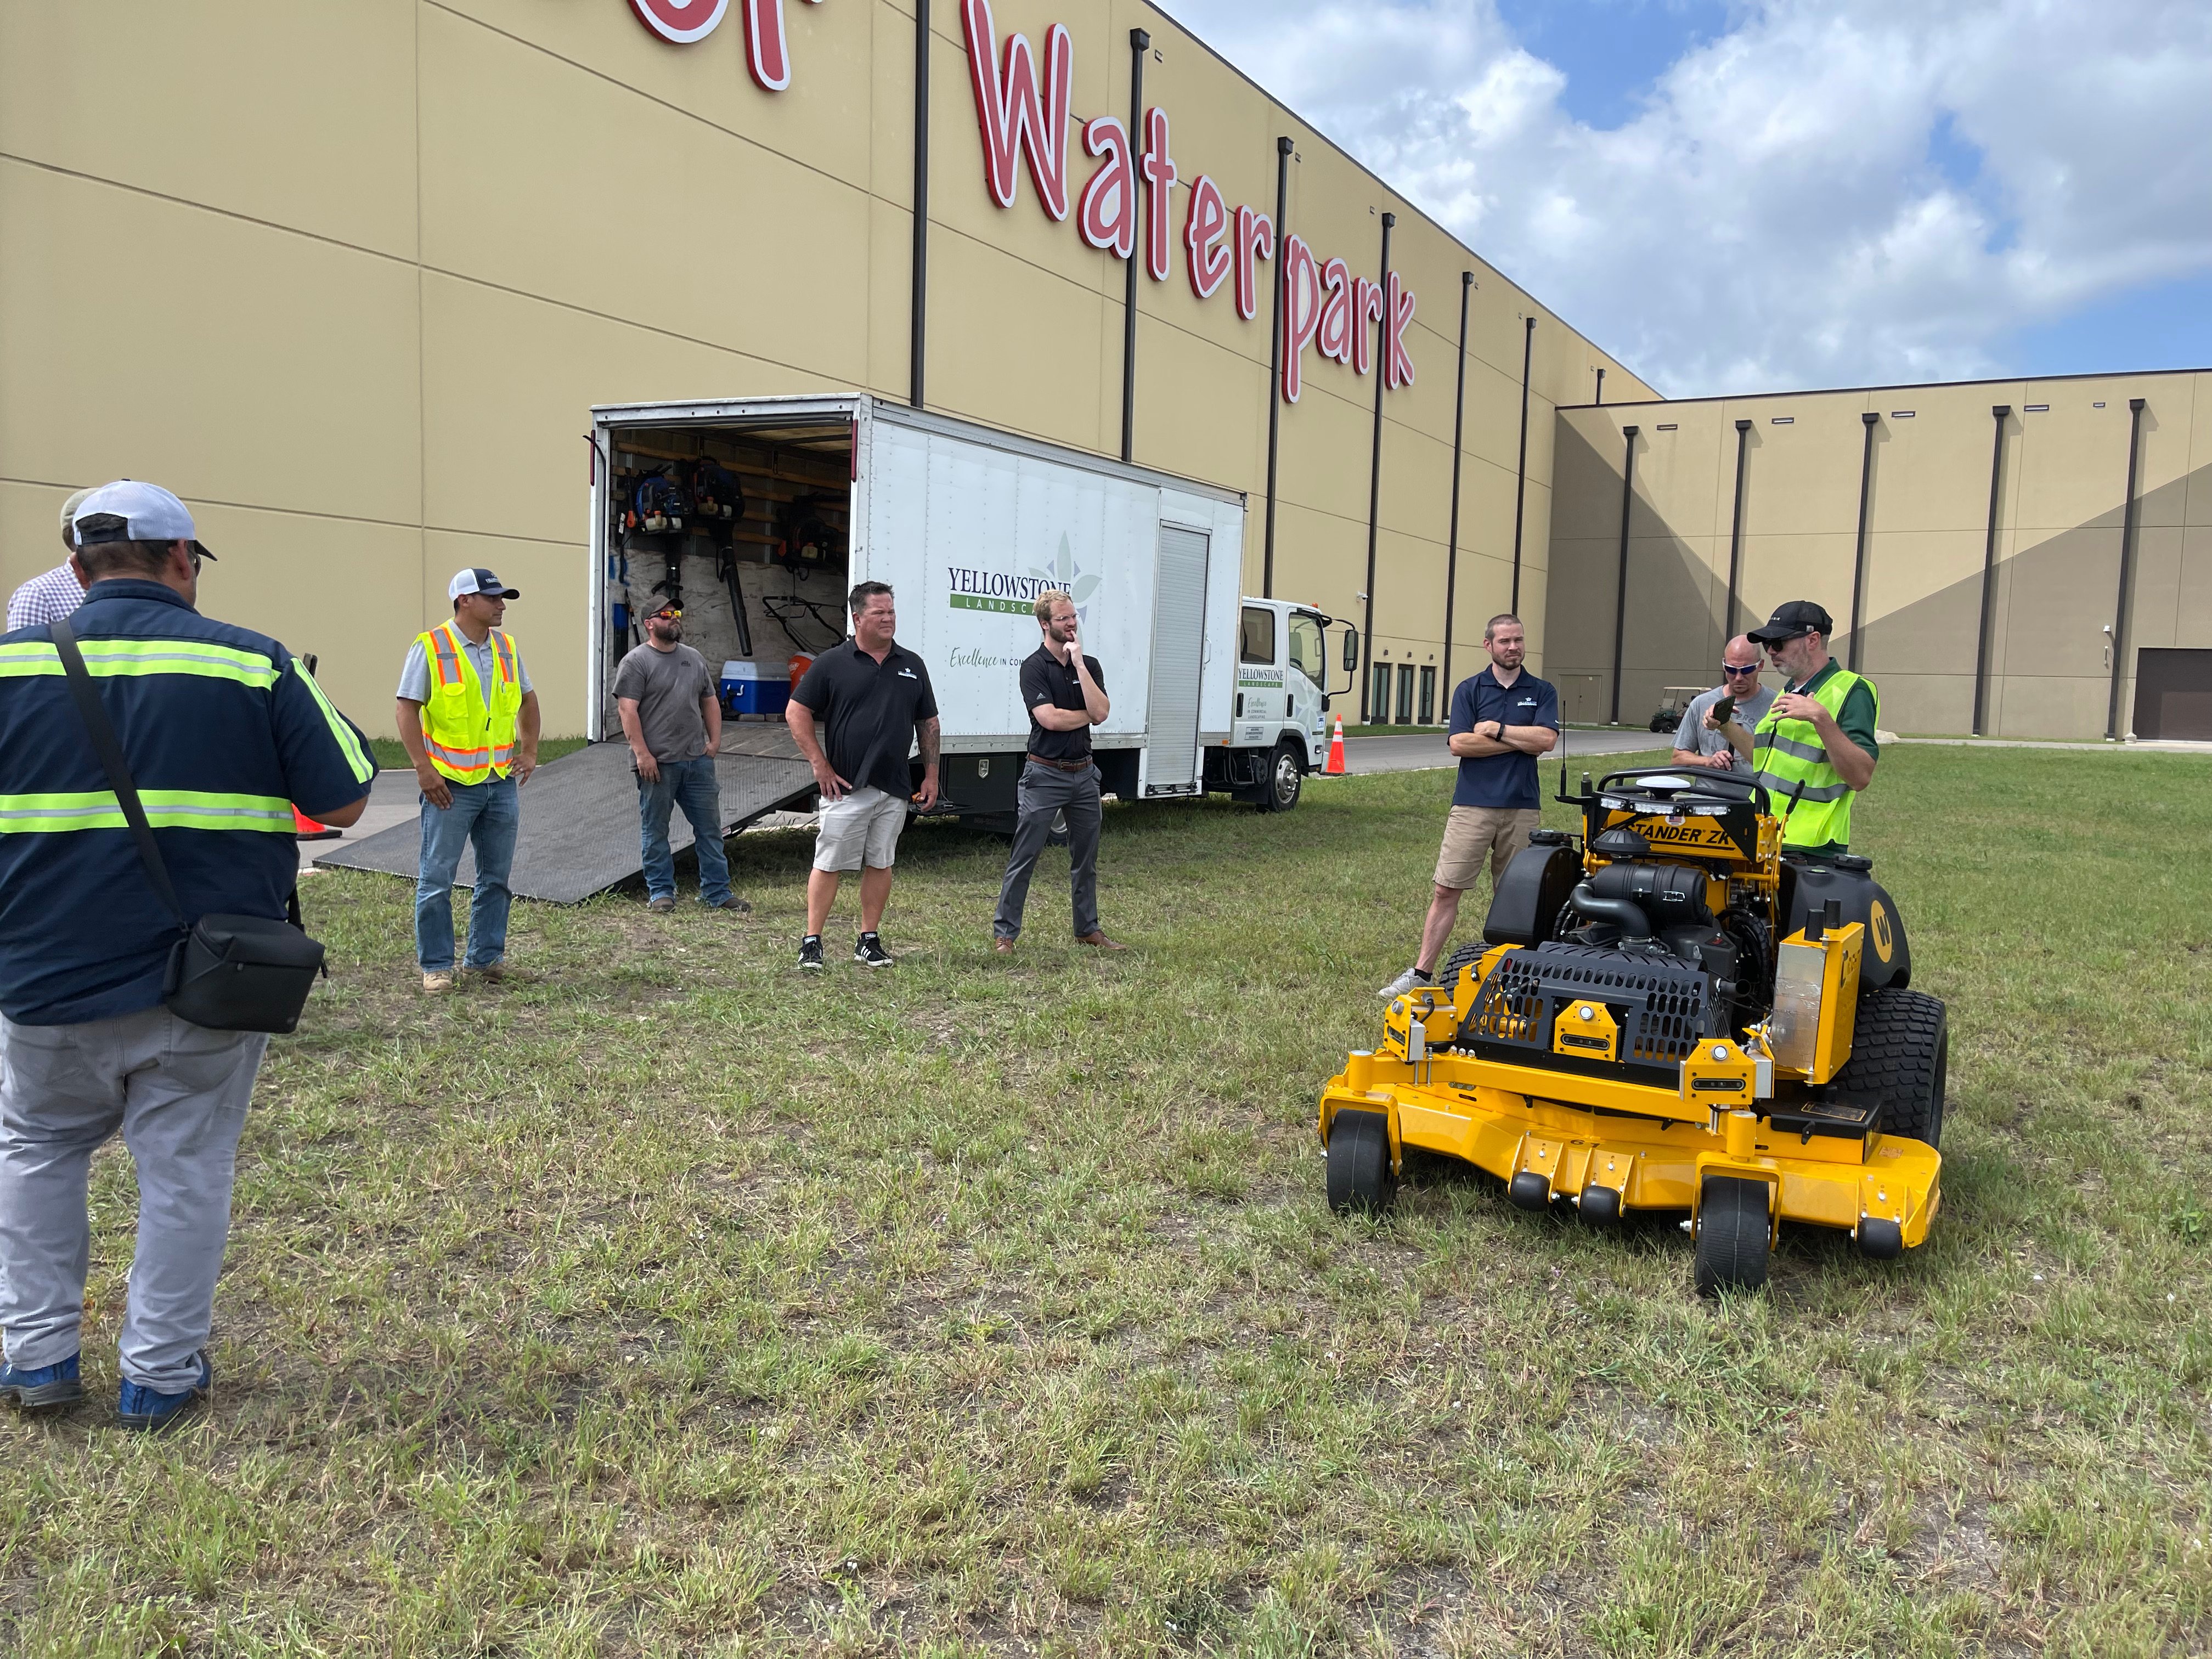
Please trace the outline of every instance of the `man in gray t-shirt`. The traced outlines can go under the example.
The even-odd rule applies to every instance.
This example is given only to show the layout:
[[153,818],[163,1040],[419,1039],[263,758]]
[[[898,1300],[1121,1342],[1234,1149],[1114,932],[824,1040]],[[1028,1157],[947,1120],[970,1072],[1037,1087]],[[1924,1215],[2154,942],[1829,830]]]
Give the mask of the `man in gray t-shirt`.
[[692,826],[700,872],[700,898],[709,908],[744,912],[751,907],[731,893],[715,763],[721,736],[721,714],[714,674],[699,652],[682,641],[682,612],[668,605],[646,621],[647,642],[628,652],[617,666],[613,684],[622,729],[630,749],[639,787],[642,860],[648,890],[648,909],[668,912],[675,906],[675,871],[667,831],[673,809],[680,806]]
[[1723,653],[1723,684],[1696,696],[1686,708],[1674,738],[1673,761],[1679,765],[1701,765],[1750,776],[1754,772],[1750,756],[1736,753],[1723,732],[1707,725],[1707,715],[1723,696],[1734,696],[1736,704],[1732,717],[1747,732],[1753,729],[1772,703],[1776,693],[1759,682],[1763,654],[1745,635],[1729,639]]

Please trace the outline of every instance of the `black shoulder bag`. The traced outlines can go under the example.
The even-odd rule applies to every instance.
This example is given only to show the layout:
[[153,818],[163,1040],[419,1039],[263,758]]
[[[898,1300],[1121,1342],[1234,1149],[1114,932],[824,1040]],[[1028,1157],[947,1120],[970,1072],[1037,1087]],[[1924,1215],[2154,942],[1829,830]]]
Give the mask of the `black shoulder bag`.
[[316,975],[326,973],[324,946],[299,927],[296,889],[287,904],[292,921],[234,915],[210,915],[189,922],[176,894],[118,740],[67,621],[57,620],[48,626],[81,717],[131,832],[151,886],[183,933],[170,956],[164,988],[164,1004],[180,1018],[207,1029],[283,1034],[295,1031]]

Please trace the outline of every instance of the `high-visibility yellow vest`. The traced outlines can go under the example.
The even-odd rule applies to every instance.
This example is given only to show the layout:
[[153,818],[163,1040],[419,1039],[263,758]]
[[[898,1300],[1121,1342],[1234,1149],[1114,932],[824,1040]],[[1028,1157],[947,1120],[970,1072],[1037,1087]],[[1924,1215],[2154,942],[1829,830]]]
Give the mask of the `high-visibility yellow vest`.
[[[1754,763],[1759,781],[1769,794],[1772,811],[1786,817],[1783,841],[1785,847],[1820,847],[1849,842],[1853,794],[1830,761],[1818,729],[1809,721],[1780,717],[1778,698],[1753,732]],[[1878,720],[1879,690],[1873,682],[1838,666],[1808,695],[1837,720],[1851,690],[1863,683],[1875,699]]]
[[430,670],[429,696],[420,711],[426,750],[437,771],[453,782],[468,785],[507,775],[515,744],[522,693],[514,644],[508,635],[495,629],[489,636],[494,647],[495,682],[488,707],[481,683],[457,626],[450,621],[420,636]]

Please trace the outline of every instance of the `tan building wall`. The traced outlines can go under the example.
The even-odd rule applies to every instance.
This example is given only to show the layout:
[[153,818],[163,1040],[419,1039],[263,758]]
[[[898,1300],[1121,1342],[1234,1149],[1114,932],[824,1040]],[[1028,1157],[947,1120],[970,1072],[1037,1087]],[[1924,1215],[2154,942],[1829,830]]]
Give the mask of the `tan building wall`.
[[[651,37],[623,0],[125,1],[99,7],[0,0],[0,580],[10,586],[58,562],[57,507],[68,489],[125,475],[161,481],[186,498],[222,560],[204,591],[208,610],[320,654],[325,681],[357,720],[382,732],[405,639],[446,612],[445,580],[463,564],[489,564],[525,592],[511,613],[556,733],[583,726],[587,408],[595,403],[859,389],[902,398],[908,387],[914,13],[902,0],[788,5],[793,85],[771,95],[746,76],[738,8],[696,47]],[[1611,395],[1651,392],[1149,6],[1120,0],[1000,0],[999,34],[1072,31],[1076,115],[1127,112],[1130,27],[1152,32],[1146,100],[1167,108],[1182,181],[1208,173],[1229,198],[1273,212],[1276,134],[1295,137],[1288,228],[1374,277],[1382,211],[1397,213],[1393,264],[1419,299],[1411,343],[1417,383],[1387,396],[1374,647],[1395,661],[1441,652],[1460,272],[1472,270],[1456,633],[1467,651],[1510,586],[1523,315],[1534,314],[1522,607],[1541,640],[1555,407],[1588,397],[1600,366]],[[1025,170],[1011,210],[988,197],[958,4],[934,6],[928,388],[932,407],[1092,451],[1119,450],[1123,266],[1042,213]],[[1199,303],[1184,277],[1179,188],[1170,279],[1140,278],[1135,459],[1252,495],[1245,586],[1261,583],[1270,312],[1242,322],[1226,290]],[[1356,618],[1364,578],[1375,377],[1310,357],[1304,398],[1282,412],[1276,592]],[[1097,166],[1070,142],[1071,197]]]
[[[1838,620],[1837,657],[1847,660],[1867,415],[1875,414],[1859,665],[1881,686],[1884,726],[1905,732],[1960,733],[1972,728],[1998,405],[2008,406],[1997,472],[1994,577],[1983,729],[1990,735],[2094,739],[2105,732],[2127,489],[2131,398],[2143,398],[2136,491],[2138,516],[2120,730],[2134,721],[2136,652],[2212,647],[2212,373],[2180,372],[1966,383],[1571,408],[1558,415],[1547,643],[1549,668],[1572,715],[1603,720],[1610,711],[1626,426],[1638,427],[1627,547],[1627,627],[1622,646],[1621,719],[1641,725],[1668,684],[1715,684],[1722,643],[1789,598],[1815,599]],[[1739,420],[1749,422],[1737,605],[1726,616]]]

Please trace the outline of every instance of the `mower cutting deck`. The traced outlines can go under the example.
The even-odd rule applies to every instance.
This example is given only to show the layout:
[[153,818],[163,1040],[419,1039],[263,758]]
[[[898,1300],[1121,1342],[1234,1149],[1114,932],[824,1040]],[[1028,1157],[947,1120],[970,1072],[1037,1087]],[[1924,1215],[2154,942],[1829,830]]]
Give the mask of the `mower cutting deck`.
[[1499,881],[1481,945],[1456,953],[1438,981],[1390,1003],[1381,1049],[1353,1053],[1322,1092],[1319,1112],[1332,1207],[1381,1211],[1392,1202],[1405,1150],[1416,1146],[1474,1164],[1504,1180],[1512,1202],[1535,1211],[1565,1200],[1591,1221],[1612,1221],[1631,1208],[1689,1210],[1701,1292],[1759,1286],[1782,1219],[1845,1230],[1868,1255],[1889,1258],[1923,1243],[1940,1200],[1940,1138],[1948,1039],[1943,1004],[1909,988],[1910,957],[1897,908],[1863,858],[1784,855],[1781,829],[1750,781],[1666,768],[1615,773],[1577,796],[1585,833],[1540,832]]

